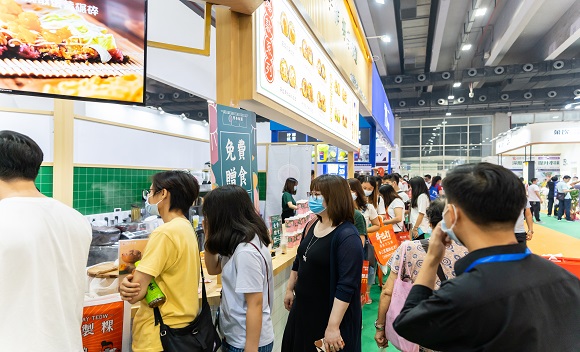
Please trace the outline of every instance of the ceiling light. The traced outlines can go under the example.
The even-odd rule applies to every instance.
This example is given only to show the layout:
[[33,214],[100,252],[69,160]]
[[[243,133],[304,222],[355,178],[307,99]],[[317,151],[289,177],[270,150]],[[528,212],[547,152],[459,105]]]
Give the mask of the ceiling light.
[[463,46],[461,48],[462,51],[469,51],[471,49],[472,45],[470,44],[463,44]]
[[451,114],[452,113],[448,112],[447,111],[446,116],[451,116]]
[[448,100],[453,100],[455,98],[454,95],[449,95],[448,98]]
[[380,4],[384,4],[386,2],[383,0],[376,0],[376,2]]
[[182,120],[185,121],[187,120],[187,117],[183,116],[182,115]]
[[567,104],[566,106],[565,104],[565,109],[570,109],[572,106],[572,104]]
[[554,115],[552,118],[554,119],[558,119],[560,117],[558,115]]
[[460,87],[461,86],[461,82],[455,82],[453,85],[454,88]]
[[576,95],[574,99],[576,100],[580,99],[580,95],[577,96]]
[[390,43],[391,41],[391,40],[390,36],[386,35],[384,35],[380,37],[381,40],[386,43]]
[[214,101],[210,100],[207,100],[207,103],[212,104],[214,104]]
[[445,125],[447,124],[447,121],[443,121],[442,124]]
[[577,107],[576,105],[574,109],[579,110],[580,110],[580,105],[577,105]]
[[478,17],[484,16],[486,14],[487,8],[480,8],[476,10],[475,11],[475,16]]

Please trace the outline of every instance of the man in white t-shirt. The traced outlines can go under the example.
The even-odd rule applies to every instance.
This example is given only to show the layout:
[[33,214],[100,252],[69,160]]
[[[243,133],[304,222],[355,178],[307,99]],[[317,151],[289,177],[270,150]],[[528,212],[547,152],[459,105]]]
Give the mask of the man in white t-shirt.
[[[531,206],[529,202],[527,202],[525,207],[522,211],[515,225],[514,230],[515,235],[518,243],[522,243],[526,244],[526,242],[532,239],[534,231],[533,230],[533,220],[531,210]],[[527,226],[528,230],[525,229],[524,221]]]
[[81,328],[86,277],[85,271],[92,234],[90,224],[80,213],[57,201],[46,197],[37,190],[34,183],[43,159],[42,150],[30,137],[11,131],[0,131],[0,276],[4,286],[0,291],[0,331],[1,351],[83,352]]
[[541,195],[539,186],[537,184],[539,179],[535,178],[531,178],[531,184],[528,188],[528,198],[531,208],[531,210],[535,218],[536,222],[541,222],[540,218],[541,200]]
[[560,199],[559,202],[558,221],[560,221],[565,213],[567,221],[572,221],[570,214],[571,206],[571,202],[572,198],[570,192],[572,191],[567,183],[570,182],[571,176],[565,175],[562,180],[556,186],[557,194],[562,194],[564,197],[564,199]]

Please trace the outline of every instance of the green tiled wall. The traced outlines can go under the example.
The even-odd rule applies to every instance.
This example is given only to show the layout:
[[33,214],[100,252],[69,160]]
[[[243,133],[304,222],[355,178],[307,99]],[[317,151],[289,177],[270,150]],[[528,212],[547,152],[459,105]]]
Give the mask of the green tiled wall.
[[45,196],[49,197],[53,197],[53,166],[41,166],[37,177],[35,181],[36,186]]
[[126,169],[112,168],[100,168],[74,167],[74,184],[73,207],[85,215],[112,212],[114,208],[122,208],[122,210],[130,210],[131,204],[141,200],[141,195],[143,190],[149,189],[152,175],[163,170]]
[[267,173],[265,172],[258,172],[258,181],[259,195],[259,199],[260,201],[264,201],[266,200],[267,178]]

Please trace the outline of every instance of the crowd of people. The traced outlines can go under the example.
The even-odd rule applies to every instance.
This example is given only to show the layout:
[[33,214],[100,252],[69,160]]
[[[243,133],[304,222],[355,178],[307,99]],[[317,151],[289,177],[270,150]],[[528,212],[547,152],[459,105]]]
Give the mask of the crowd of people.
[[[361,280],[363,261],[374,256],[367,234],[389,224],[396,231],[410,231],[411,241],[402,242],[386,266],[379,269],[388,277],[382,287],[375,326],[377,347],[386,347],[390,342],[406,345],[409,351],[580,351],[580,279],[547,260],[532,254],[524,242],[531,239],[537,200],[528,198],[534,184],[527,189],[511,171],[489,163],[461,165],[449,172],[442,181],[440,177],[362,176],[347,180],[335,175],[322,175],[311,180],[308,204],[317,218],[307,225],[294,260],[283,303],[289,314],[283,336],[274,336],[273,321],[274,281],[268,229],[245,191],[237,186],[222,186],[211,191],[204,197],[205,266],[209,275],[221,274],[222,294],[218,316],[221,350],[225,352],[272,352],[275,340],[281,342],[282,352],[335,351],[360,352],[362,323]],[[0,275],[11,287],[0,292],[0,336],[7,351],[82,351],[81,324],[86,264],[91,237],[90,225],[80,213],[39,193],[34,184],[44,155],[31,138],[11,131],[0,131]],[[196,235],[187,216],[200,191],[196,179],[188,172],[170,171],[154,174],[145,205],[150,213],[162,217],[164,224],[153,231],[137,269],[119,285],[122,300],[140,304],[132,325],[132,348],[134,352],[171,351],[159,329],[164,324],[174,329],[188,329],[205,312],[198,293],[202,265]],[[284,215],[293,216],[297,180],[287,179],[283,195]],[[152,309],[144,298],[153,279],[167,298],[161,306]],[[571,186],[564,181],[552,186],[554,194],[563,194],[558,216],[567,212]],[[35,221],[21,221],[25,215]],[[31,338],[29,330],[40,332]]]

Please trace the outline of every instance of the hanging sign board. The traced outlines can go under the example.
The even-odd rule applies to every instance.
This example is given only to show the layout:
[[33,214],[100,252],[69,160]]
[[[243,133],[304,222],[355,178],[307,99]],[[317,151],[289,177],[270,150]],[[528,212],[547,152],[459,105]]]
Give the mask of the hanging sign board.
[[213,177],[212,183],[219,186],[228,185],[239,185],[247,191],[254,204],[258,204],[259,198],[257,188],[258,179],[257,174],[256,114],[248,111],[211,103],[209,107],[210,141],[211,160]]
[[324,130],[331,133],[352,146],[358,145],[359,111],[359,100],[322,48],[291,4],[286,0],[266,1],[255,13],[256,73],[257,93],[284,107]]

